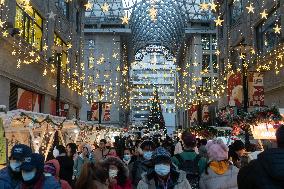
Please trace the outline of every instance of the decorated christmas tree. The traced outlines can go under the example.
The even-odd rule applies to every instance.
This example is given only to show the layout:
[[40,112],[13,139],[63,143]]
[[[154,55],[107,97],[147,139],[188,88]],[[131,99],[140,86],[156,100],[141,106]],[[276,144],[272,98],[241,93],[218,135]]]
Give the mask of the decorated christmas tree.
[[154,97],[152,101],[152,105],[150,111],[150,113],[148,119],[148,123],[147,125],[149,130],[163,130],[165,134],[166,132],[164,117],[163,116],[160,102],[157,90],[155,90],[154,93]]

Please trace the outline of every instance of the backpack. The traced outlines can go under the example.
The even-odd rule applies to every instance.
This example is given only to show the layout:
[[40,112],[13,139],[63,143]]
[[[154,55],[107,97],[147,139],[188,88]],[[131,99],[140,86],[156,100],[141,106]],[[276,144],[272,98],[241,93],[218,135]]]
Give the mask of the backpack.
[[186,176],[192,188],[193,189],[198,189],[199,187],[199,181],[200,177],[199,168],[198,164],[200,159],[201,159],[201,157],[198,153],[196,156],[193,160],[184,160],[180,154],[175,155],[175,156],[179,162],[179,169],[185,172],[186,172]]

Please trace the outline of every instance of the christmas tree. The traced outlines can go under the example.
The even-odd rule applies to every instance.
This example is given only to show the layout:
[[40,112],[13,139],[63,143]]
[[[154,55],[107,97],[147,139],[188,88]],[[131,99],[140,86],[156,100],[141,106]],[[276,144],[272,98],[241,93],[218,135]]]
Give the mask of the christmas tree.
[[149,130],[163,130],[165,134],[166,132],[164,117],[163,116],[160,102],[157,90],[155,90],[154,93],[154,97],[152,101],[152,105],[150,111],[150,113],[148,117],[148,123],[147,125]]

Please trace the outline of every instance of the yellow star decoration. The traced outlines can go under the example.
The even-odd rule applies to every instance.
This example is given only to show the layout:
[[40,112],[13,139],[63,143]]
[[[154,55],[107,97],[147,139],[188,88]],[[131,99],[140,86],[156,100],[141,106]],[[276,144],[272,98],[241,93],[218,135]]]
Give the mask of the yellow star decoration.
[[200,6],[201,10],[208,10],[209,6],[210,5],[205,2],[201,3]]
[[2,21],[0,18],[0,28],[3,28],[5,23],[5,21]]
[[212,11],[213,9],[216,13],[217,9],[216,11],[217,5],[218,4],[216,4],[213,2],[209,4]]
[[281,27],[279,27],[278,23],[273,29],[275,33],[280,34],[281,30]]
[[4,5],[5,1],[6,0],[0,0],[0,5]]
[[16,51],[14,49],[12,52],[12,55],[15,55],[16,53]]
[[268,13],[267,15],[266,10],[267,9],[263,10],[264,11],[260,13],[262,20],[263,18],[267,19]]
[[255,50],[253,49],[251,49],[250,53],[251,51],[251,54],[256,54]]
[[88,3],[84,5],[87,11],[88,10],[92,10],[93,4],[88,1]]
[[217,20],[214,20],[214,21],[217,27],[218,26],[222,26],[222,22],[224,22],[224,20],[220,19],[220,16],[218,16]]
[[6,29],[2,34],[4,37],[8,37],[8,33]]
[[254,13],[254,8],[251,3],[248,7],[245,8],[248,9],[248,13]]
[[126,26],[129,22],[129,18],[125,15],[122,19],[121,17],[122,21],[122,24],[126,24]]
[[109,5],[106,3],[104,3],[104,4],[101,8],[103,12],[108,12],[109,10]]
[[49,47],[45,44],[43,47],[43,49],[45,52],[48,48]]
[[245,55],[242,53],[241,52],[240,59],[245,59]]
[[71,49],[72,48],[72,44],[70,43],[68,43],[67,46],[68,49]]
[[119,53],[115,53],[111,56],[114,58],[117,58],[118,54]]
[[218,50],[214,53],[219,56],[221,52]]
[[156,7],[151,7],[150,11],[149,9],[149,14],[151,18],[151,20],[155,21],[157,16],[157,9],[154,8]]
[[29,56],[34,56],[36,54],[34,53],[36,52],[32,51],[28,53],[31,55]]

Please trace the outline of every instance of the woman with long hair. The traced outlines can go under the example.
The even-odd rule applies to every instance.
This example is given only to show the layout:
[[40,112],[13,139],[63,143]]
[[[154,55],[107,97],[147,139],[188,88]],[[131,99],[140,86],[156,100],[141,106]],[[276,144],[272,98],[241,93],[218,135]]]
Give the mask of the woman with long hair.
[[108,170],[109,176],[109,180],[110,184],[109,188],[112,189],[132,189],[131,181],[130,181],[129,177],[129,173],[128,169],[125,165],[119,158],[115,157],[108,157],[102,162],[102,166]]
[[90,163],[85,163],[82,168],[80,176],[77,181],[76,184],[76,189],[108,189],[108,182],[107,184],[108,177],[108,173],[106,169],[104,168],[98,163],[96,165],[92,162],[88,162]]

